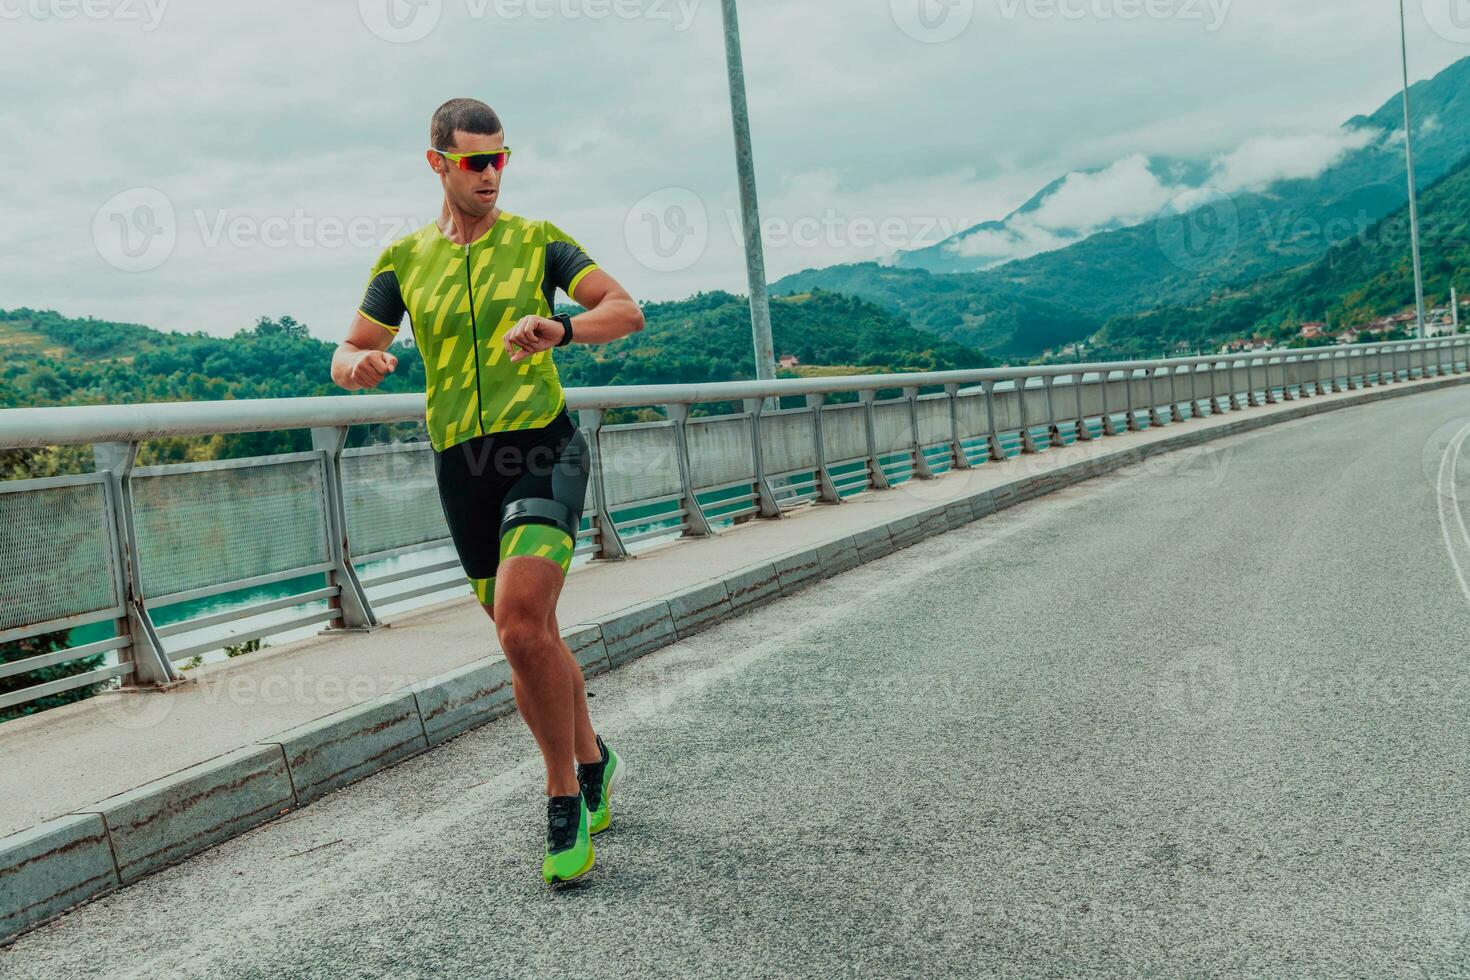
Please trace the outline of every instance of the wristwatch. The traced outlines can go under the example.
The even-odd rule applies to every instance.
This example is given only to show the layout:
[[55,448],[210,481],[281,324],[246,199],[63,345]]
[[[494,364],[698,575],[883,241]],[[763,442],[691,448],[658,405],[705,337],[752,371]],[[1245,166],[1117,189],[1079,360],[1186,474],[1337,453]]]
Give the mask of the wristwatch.
[[563,337],[555,346],[560,347],[568,345],[573,340],[572,317],[568,314],[562,313],[560,314],[554,314],[551,318],[561,323],[564,329],[564,333]]

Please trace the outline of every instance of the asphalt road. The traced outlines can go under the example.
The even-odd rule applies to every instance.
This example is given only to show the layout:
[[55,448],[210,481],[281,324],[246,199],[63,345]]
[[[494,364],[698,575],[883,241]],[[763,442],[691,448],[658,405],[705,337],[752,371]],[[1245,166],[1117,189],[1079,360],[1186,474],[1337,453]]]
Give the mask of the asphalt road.
[[1470,605],[1455,566],[1470,573],[1470,554],[1450,490],[1470,499],[1470,447],[1443,480],[1444,449],[1470,422],[1470,393],[1462,389],[1347,410],[1219,443],[1202,453],[1164,458],[943,536],[768,607],[593,682],[595,718],[628,762],[611,832],[598,839],[598,866],[587,884],[551,893],[538,880],[542,811],[532,741],[514,716],[78,911],[0,952],[0,977],[714,976],[1181,975],[1449,975],[1470,973]]

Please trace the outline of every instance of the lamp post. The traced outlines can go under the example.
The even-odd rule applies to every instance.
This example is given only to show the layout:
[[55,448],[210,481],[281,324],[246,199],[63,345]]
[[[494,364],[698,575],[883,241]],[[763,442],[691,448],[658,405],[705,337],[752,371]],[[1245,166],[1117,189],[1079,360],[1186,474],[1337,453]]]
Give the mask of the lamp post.
[[1408,67],[1407,62],[1407,40],[1405,6],[1404,0],[1399,0],[1401,29],[1401,50],[1403,74],[1403,97],[1408,188],[1413,260],[1415,280],[1418,335],[1422,340],[1426,335],[1426,318],[1418,217],[1416,184],[1413,151]]
[[757,380],[775,379],[775,362],[752,150],[739,30],[735,0],[722,0],[725,44],[738,177],[742,211],[742,225],[746,262]]

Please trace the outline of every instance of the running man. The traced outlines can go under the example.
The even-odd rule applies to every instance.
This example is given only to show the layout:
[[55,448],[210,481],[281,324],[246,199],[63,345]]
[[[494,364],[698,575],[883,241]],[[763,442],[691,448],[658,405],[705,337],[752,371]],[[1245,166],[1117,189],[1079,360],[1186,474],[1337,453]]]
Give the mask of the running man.
[[[591,727],[581,668],[561,638],[555,610],[576,543],[588,478],[587,445],[568,414],[551,347],[612,342],[643,328],[640,306],[564,232],[552,224],[503,212],[498,205],[501,180],[510,156],[500,119],[488,105],[474,99],[454,99],[433,114],[427,161],[443,188],[443,207],[439,219],[387,247],[372,270],[362,304],[332,362],[332,379],[348,391],[376,387],[398,362],[388,351],[406,313],[426,370],[427,421],[441,501],[456,550],[482,606],[491,618],[512,673],[515,700],[544,757],[549,824],[542,876],[551,884],[578,878],[594,866],[591,836],[610,826],[609,798],[620,761]],[[552,314],[557,289],[587,310],[575,317]]]

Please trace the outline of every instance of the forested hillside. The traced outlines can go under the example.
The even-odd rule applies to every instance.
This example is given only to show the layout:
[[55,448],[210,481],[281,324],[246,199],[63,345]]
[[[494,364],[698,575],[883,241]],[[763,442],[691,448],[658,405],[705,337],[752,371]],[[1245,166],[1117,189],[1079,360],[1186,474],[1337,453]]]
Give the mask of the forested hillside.
[[[315,338],[294,318],[264,319],[229,338],[164,332],[143,326],[22,309],[0,313],[0,407],[316,396],[353,397],[332,384],[328,371],[334,344]],[[749,313],[745,298],[726,293],[707,293],[683,301],[648,305],[645,330],[610,345],[572,346],[554,353],[565,386],[648,384],[742,380],[754,377]],[[787,376],[822,368],[864,372],[926,371],[989,366],[993,362],[971,349],[916,330],[899,317],[861,300],[821,292],[776,300],[771,307],[776,354],[794,354],[801,364]],[[309,434],[297,432],[226,435],[200,439],[160,440],[145,444],[143,460],[150,463],[233,457],[308,448]],[[87,468],[85,447],[58,451],[0,454],[0,478],[14,478]],[[423,364],[406,328],[393,348],[400,365],[379,390],[387,392],[419,392],[424,388]],[[353,432],[355,442],[396,434]]]
[[[1405,207],[1308,266],[1278,275],[1204,304],[1188,307],[1169,307],[1145,315],[1115,318],[1105,326],[1101,339],[1116,348],[1155,350],[1179,343],[1208,348],[1225,339],[1257,334],[1279,340],[1289,340],[1303,321],[1328,321],[1334,330],[1362,325],[1376,318],[1414,306],[1415,298],[1408,212]],[[1469,159],[1420,196],[1421,232],[1426,295],[1430,306],[1446,304],[1452,284],[1464,299],[1470,291],[1470,163]]]

